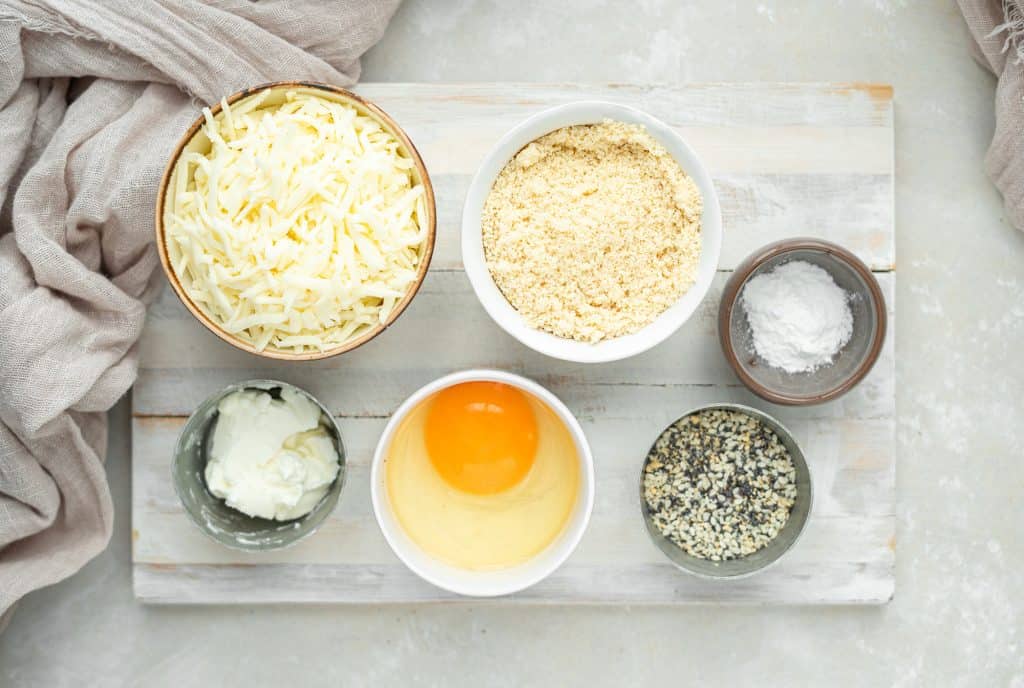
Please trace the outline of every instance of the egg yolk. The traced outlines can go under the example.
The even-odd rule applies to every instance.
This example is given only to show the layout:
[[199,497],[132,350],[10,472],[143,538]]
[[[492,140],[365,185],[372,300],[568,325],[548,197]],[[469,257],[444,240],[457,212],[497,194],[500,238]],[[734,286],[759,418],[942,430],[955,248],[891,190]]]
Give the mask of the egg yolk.
[[528,400],[520,390],[502,383],[477,381],[458,384],[441,390],[432,401],[425,420],[424,435],[428,455],[434,467],[446,482],[460,491],[477,494],[493,494],[511,488],[525,477],[533,465],[538,443],[536,419]]

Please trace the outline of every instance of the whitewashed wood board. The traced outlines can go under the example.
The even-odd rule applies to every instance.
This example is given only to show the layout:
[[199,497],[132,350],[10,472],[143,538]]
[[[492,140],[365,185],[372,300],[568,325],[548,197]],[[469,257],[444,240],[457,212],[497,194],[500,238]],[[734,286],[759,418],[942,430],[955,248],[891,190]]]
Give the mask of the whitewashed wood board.
[[[522,373],[546,385],[578,415],[594,451],[597,481],[593,519],[579,548],[559,571],[539,585],[492,603],[729,603],[866,604],[887,602],[893,595],[895,554],[893,113],[891,87],[853,84],[724,84],[671,87],[497,84],[364,84],[357,89],[400,121],[423,154],[434,181],[439,213],[437,251],[429,274],[417,298],[391,329],[357,351],[325,361],[300,364],[265,361],[238,351],[205,331],[166,288],[152,308],[140,345],[140,374],[133,393],[133,551],[135,595],[151,603],[371,603],[452,601],[457,598],[417,579],[391,554],[373,518],[369,497],[369,460],[388,416],[410,392],[441,374],[469,367],[495,367]],[[543,107],[581,99],[611,100],[637,106],[677,127],[707,163],[721,197],[725,234],[720,274],[698,314],[667,342],[633,359],[602,365],[567,364],[533,353],[503,333],[480,307],[462,270],[458,247],[461,207],[468,182],[482,156],[507,129]],[[791,427],[808,456],[817,500],[804,537],[779,565],[755,577],[729,583],[704,582],[677,571],[647,539],[639,514],[638,475],[646,449],[665,425],[697,404],[732,400],[763,408]],[[336,415],[346,440],[350,470],[339,507],[316,535],[281,553],[248,554],[228,550],[205,538],[186,517],[170,484],[172,443],[197,403],[226,384],[251,377],[275,377],[307,388]],[[727,275],[745,255],[771,240],[794,235],[820,236],[850,247],[875,270],[888,301],[890,333],[877,366],[858,388],[836,402],[805,409],[782,408],[757,400],[734,378],[718,348],[715,315]]]

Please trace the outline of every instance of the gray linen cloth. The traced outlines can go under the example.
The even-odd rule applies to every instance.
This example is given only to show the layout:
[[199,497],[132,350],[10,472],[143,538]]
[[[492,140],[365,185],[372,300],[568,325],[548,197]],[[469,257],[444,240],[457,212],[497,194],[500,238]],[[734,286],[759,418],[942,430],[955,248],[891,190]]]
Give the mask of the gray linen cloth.
[[0,618],[1,630],[14,603],[28,592],[70,576],[107,545],[114,515],[102,464],[106,449],[106,411],[128,390],[136,375],[135,344],[144,322],[145,306],[162,280],[153,241],[153,210],[158,181],[172,147],[203,104],[212,103],[241,88],[273,80],[308,79],[350,86],[359,76],[359,57],[380,38],[400,0],[265,0],[259,4],[242,0],[80,0],[74,1],[0,0]]
[[957,0],[974,41],[975,58],[997,77],[995,108],[995,131],[985,162],[986,172],[1003,195],[1007,217],[1015,227],[1024,231],[1024,0]]

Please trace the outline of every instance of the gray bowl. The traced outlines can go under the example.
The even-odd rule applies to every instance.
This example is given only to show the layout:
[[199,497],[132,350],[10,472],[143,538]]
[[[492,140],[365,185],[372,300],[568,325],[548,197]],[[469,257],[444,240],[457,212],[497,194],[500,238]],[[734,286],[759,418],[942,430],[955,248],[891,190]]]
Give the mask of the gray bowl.
[[699,558],[689,554],[662,534],[652,520],[644,493],[644,477],[650,453],[645,458],[640,474],[640,504],[645,527],[653,543],[682,571],[707,579],[736,579],[743,578],[764,570],[778,561],[797,542],[804,530],[812,509],[813,499],[813,488],[808,466],[802,452],[789,431],[774,418],[756,409],[739,404],[721,403],[698,407],[685,414],[675,421],[705,410],[730,410],[746,414],[759,420],[776,433],[792,459],[796,473],[797,496],[789,518],[778,535],[763,548],[745,557],[717,562]]
[[[837,398],[856,386],[870,371],[880,354],[886,334],[886,307],[879,284],[869,268],[851,252],[835,244],[816,239],[797,238],[769,244],[748,257],[733,273],[724,290],[719,310],[719,337],[723,353],[738,377],[755,394],[774,403],[800,406],[817,404]],[[837,355],[832,363],[807,373],[789,373],[770,366],[754,352],[749,324],[739,300],[745,285],[752,277],[794,260],[806,261],[822,268],[831,275],[839,287],[851,295],[850,305],[853,317],[853,331],[850,340]]]
[[[346,455],[340,431],[327,409],[309,393],[288,383],[270,380],[252,380],[231,385],[205,400],[189,418],[176,444],[172,466],[173,485],[185,511],[202,532],[217,542],[231,548],[249,551],[267,551],[287,547],[312,534],[336,507],[345,480]],[[301,517],[290,521],[280,521],[251,517],[230,507],[222,500],[211,494],[206,485],[204,474],[220,401],[229,394],[245,389],[257,389],[269,391],[276,389],[291,389],[307,397],[320,407],[324,423],[334,440],[340,463],[339,473],[328,491],[312,511]]]

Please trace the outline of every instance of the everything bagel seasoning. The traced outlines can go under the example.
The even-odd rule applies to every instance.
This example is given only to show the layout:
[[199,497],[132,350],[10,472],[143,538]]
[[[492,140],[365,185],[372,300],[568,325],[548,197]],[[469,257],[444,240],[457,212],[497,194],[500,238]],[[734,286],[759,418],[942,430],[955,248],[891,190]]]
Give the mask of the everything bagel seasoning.
[[797,497],[796,472],[792,460],[776,433],[758,419],[738,411],[716,409],[696,412],[675,422],[662,433],[649,453],[644,472],[644,496],[653,522],[662,534],[692,556],[713,561],[724,561],[749,555],[766,546],[785,526]]

